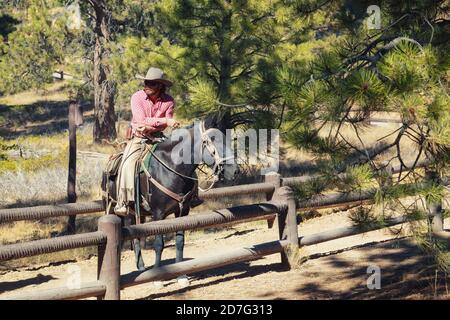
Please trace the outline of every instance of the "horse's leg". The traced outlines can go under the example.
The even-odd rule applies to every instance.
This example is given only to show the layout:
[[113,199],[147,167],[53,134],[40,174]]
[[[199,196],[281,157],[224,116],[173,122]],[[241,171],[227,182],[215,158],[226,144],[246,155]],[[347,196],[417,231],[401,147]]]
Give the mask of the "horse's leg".
[[[157,268],[159,267],[161,262],[162,254],[164,247],[164,239],[163,235],[156,235],[155,238],[153,246],[155,251],[155,262],[153,268]],[[153,284],[157,289],[162,288],[164,285],[162,281],[154,281]]]
[[[178,231],[176,234],[176,263],[184,261],[183,260],[184,240],[185,232],[183,231]],[[180,286],[185,287],[189,285],[190,283],[188,278],[187,275],[182,275],[178,277],[177,276],[177,281]]]
[[145,265],[143,260],[141,248],[139,239],[133,239],[133,243],[134,249],[135,254],[136,266],[139,271],[141,271],[145,270]]
[[176,233],[176,263],[184,261],[183,260],[183,258],[184,242],[185,244],[184,240],[185,232],[183,231],[179,231],[177,232]]
[[[132,241],[132,245],[134,249],[135,255],[136,266],[139,271],[141,271],[145,270],[145,265],[143,260],[141,248],[139,239],[133,239]],[[136,223],[136,219],[134,217],[134,219]]]
[[[127,217],[121,217],[120,216],[122,224],[121,222],[122,227],[127,227],[131,225],[131,217],[129,216],[125,216]],[[134,250],[133,241],[131,240],[129,244],[130,244],[130,250]],[[123,240],[122,242],[122,246],[124,249],[125,240]]]
[[[143,238],[139,238],[140,242],[140,245],[142,249],[146,249],[146,239],[148,238],[144,237],[141,237]],[[145,217],[146,216],[141,216],[141,224],[145,223],[146,222]]]
[[[176,233],[176,263],[184,261],[183,260],[184,251],[185,237],[185,232],[183,231],[179,231],[177,232]],[[181,276],[177,277],[177,281],[180,286],[185,287],[189,285],[190,283],[188,278],[186,274]],[[186,209],[183,209],[183,212],[178,216],[184,216],[188,215],[190,207],[186,205]]]
[[156,234],[154,243],[155,257],[155,262],[154,267],[157,268],[159,267],[161,262],[162,254],[164,247],[164,239],[163,235],[157,235]]

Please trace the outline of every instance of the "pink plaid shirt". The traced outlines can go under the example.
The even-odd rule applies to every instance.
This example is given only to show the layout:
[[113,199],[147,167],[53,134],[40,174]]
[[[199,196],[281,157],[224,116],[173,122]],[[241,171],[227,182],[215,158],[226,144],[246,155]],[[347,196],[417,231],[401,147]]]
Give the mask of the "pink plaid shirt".
[[148,130],[148,132],[156,132],[164,130],[167,126],[166,124],[160,121],[160,118],[172,118],[175,104],[174,100],[169,94],[162,94],[162,96],[157,99],[154,104],[143,90],[139,90],[131,96],[131,102],[132,118],[131,125],[133,134],[142,137],[142,135],[136,132],[137,128],[145,124],[152,126]]

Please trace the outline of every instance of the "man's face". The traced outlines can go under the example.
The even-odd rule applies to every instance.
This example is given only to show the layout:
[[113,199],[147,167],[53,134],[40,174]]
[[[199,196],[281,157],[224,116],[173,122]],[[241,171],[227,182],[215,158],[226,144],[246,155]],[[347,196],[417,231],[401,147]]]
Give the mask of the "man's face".
[[144,89],[145,93],[149,96],[155,96],[159,95],[162,85],[161,83],[156,81],[152,81],[146,80],[144,83]]

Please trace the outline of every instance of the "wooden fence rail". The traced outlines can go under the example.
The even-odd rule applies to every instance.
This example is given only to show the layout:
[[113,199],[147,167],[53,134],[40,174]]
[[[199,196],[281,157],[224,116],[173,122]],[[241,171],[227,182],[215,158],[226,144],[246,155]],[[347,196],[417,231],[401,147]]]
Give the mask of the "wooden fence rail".
[[37,220],[47,218],[93,213],[104,211],[104,206],[101,200],[97,201],[80,203],[72,203],[53,205],[49,205],[30,207],[6,209],[0,209],[0,223],[4,223],[9,222],[25,220]]
[[16,259],[49,253],[90,246],[98,245],[106,243],[106,237],[101,231],[64,236],[48,239],[37,240],[24,243],[20,243],[0,246],[0,262],[9,260]]
[[160,281],[169,280],[181,275],[188,274],[221,267],[232,264],[259,259],[264,256],[282,252],[289,244],[286,240],[269,242],[227,251],[219,254],[195,259],[144,271],[137,271],[121,276],[120,281],[120,285],[122,289],[132,286],[152,281]]
[[158,221],[137,225],[130,226],[122,228],[123,239],[126,240],[180,231],[190,230],[194,230],[211,227],[222,227],[244,222],[260,220],[267,220],[274,219],[277,213],[282,211],[287,206],[282,204],[268,203],[261,203],[259,204],[247,205],[212,211],[200,214],[172,219]]

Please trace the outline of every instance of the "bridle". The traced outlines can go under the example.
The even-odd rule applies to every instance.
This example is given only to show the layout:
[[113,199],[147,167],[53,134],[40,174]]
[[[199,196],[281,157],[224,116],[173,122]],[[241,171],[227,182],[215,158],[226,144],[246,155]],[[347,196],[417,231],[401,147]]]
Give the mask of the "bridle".
[[205,148],[214,159],[214,164],[212,169],[212,173],[207,179],[207,180],[211,177],[213,177],[213,181],[209,187],[205,189],[199,188],[203,192],[210,190],[213,186],[219,179],[219,174],[223,171],[223,167],[226,161],[233,159],[233,156],[223,157],[220,156],[216,146],[209,135],[209,133],[217,129],[213,128],[205,129],[204,121],[200,121],[199,128],[202,142],[201,143],[201,154],[203,160],[203,153]]

